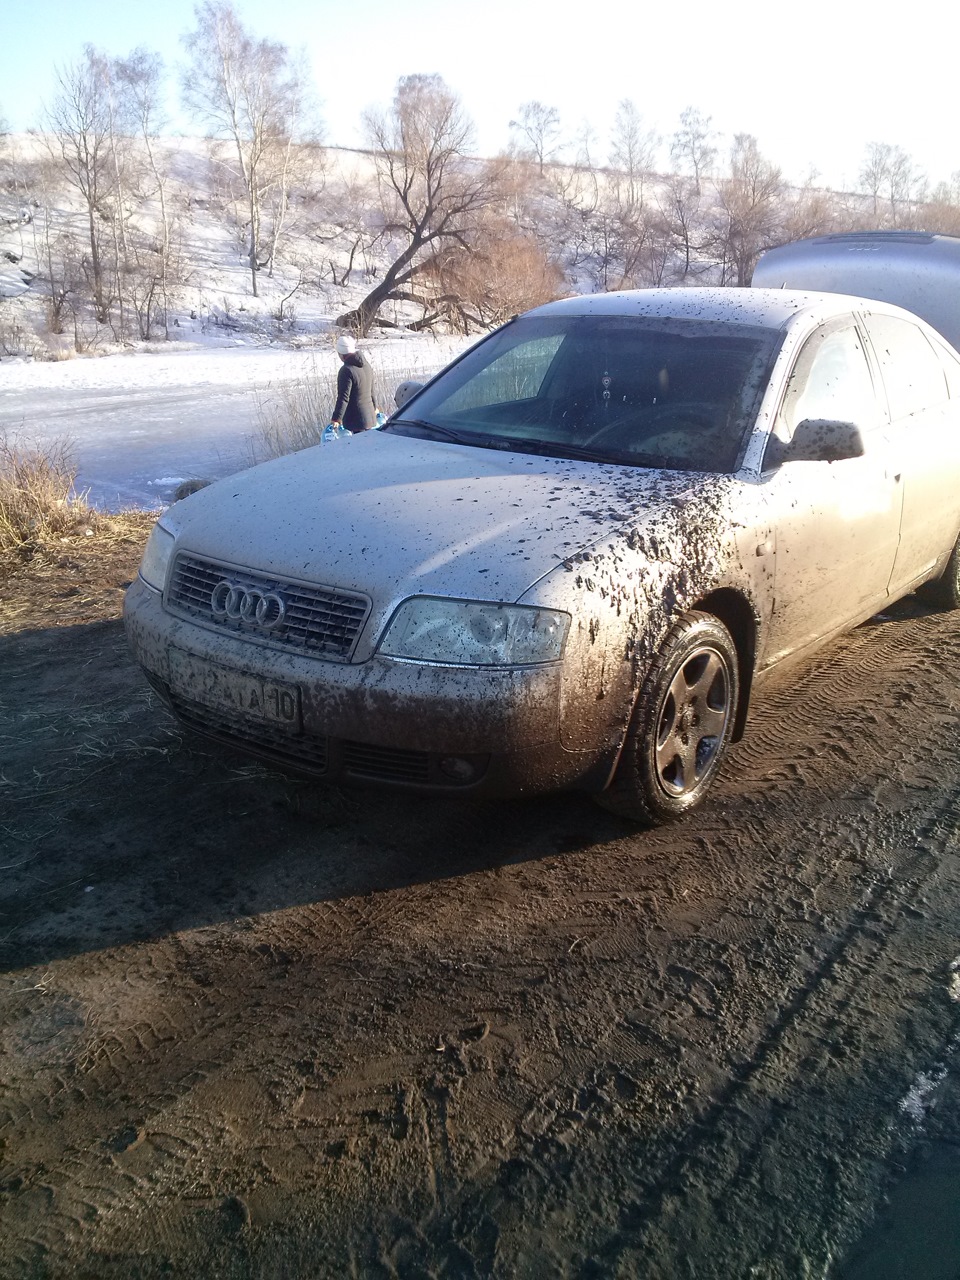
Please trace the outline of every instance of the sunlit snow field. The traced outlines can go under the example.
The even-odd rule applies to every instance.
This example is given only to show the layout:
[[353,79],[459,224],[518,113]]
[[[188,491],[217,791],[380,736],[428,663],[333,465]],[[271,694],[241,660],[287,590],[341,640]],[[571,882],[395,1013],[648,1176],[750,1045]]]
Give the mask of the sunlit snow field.
[[[196,477],[215,479],[251,465],[263,453],[258,439],[263,407],[275,403],[282,388],[316,377],[333,379],[339,364],[330,343],[304,351],[258,346],[205,347],[182,344],[173,349],[53,362],[0,360],[0,432],[28,444],[68,439],[77,469],[77,489],[88,491],[91,503],[108,511],[127,506],[159,507],[167,503],[180,480]],[[392,392],[399,381],[412,377],[427,378],[467,346],[468,340],[404,334],[360,344],[374,365],[383,409],[393,410]]]

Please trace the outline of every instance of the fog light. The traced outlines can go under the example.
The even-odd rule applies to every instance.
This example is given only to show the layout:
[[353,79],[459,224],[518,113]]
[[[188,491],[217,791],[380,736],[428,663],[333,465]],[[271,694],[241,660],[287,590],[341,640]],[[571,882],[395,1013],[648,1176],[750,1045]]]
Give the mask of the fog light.
[[439,760],[439,770],[453,780],[459,783],[467,783],[475,779],[478,773],[478,767],[473,761],[459,757],[444,757]]

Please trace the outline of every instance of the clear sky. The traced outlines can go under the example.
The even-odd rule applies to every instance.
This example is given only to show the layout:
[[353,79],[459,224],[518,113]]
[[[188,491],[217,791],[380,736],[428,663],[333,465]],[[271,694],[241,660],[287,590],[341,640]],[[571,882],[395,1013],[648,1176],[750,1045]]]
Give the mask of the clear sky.
[[[237,0],[236,8],[250,31],[305,51],[313,71],[329,144],[360,145],[359,118],[363,107],[388,103],[398,75],[437,71],[458,94],[477,127],[478,151],[489,155],[505,147],[520,104],[535,99],[558,109],[565,133],[572,138],[588,123],[597,135],[594,156],[603,163],[617,102],[632,98],[648,126],[669,138],[687,105],[710,116],[725,148],[736,131],[755,134],[762,152],[796,182],[815,169],[828,185],[855,187],[867,144],[875,140],[903,148],[934,183],[960,170],[956,99],[960,5],[942,0],[913,8],[839,0],[805,0],[799,5],[766,0],[601,0],[471,0]],[[125,55],[140,44],[160,54],[172,73],[184,56],[179,37],[194,25],[193,0],[0,0],[0,113],[15,130],[40,125],[42,104],[54,95],[56,67],[76,60],[87,42],[109,55]],[[171,76],[171,110],[176,111],[176,74]],[[178,129],[191,131],[187,119],[173,117]]]

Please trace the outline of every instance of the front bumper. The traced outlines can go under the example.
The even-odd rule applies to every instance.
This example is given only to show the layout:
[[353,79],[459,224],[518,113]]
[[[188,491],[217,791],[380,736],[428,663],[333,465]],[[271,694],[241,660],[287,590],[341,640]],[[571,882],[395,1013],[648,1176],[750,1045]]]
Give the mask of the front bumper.
[[[522,668],[464,668],[435,666],[375,656],[362,663],[333,662],[257,644],[252,640],[187,621],[163,609],[159,593],[137,578],[127,592],[123,611],[127,634],[134,656],[178,718],[198,732],[295,771],[336,781],[374,783],[419,790],[501,795],[567,788],[600,790],[613,768],[608,750],[568,751],[560,742],[560,665]],[[294,691],[298,701],[296,724],[284,724],[216,703],[204,692],[210,671],[241,674]]]

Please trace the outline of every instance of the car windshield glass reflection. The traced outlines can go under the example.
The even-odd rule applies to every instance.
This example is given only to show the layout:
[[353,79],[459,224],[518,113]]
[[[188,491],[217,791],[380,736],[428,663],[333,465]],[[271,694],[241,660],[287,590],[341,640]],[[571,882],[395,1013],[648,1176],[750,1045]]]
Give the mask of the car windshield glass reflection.
[[409,417],[395,415],[388,430],[428,435],[481,446],[640,466],[709,472],[731,472],[737,468],[745,435],[753,421],[780,334],[763,328],[693,320],[604,317],[528,317],[512,323],[479,345],[416,398]]

